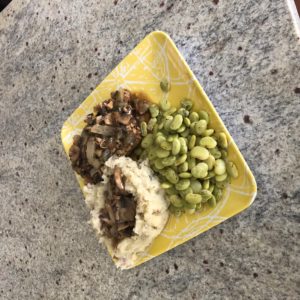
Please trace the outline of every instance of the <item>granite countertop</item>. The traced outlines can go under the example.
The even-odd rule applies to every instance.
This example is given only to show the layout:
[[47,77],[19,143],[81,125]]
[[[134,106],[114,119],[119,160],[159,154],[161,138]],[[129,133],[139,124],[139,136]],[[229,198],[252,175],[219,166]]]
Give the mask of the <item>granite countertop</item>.
[[[279,0],[254,1],[196,0],[181,1],[69,0],[44,1],[36,0],[14,0],[0,15],[0,167],[0,299],[290,299],[299,299],[299,257],[300,143],[299,125],[300,105],[300,45],[285,1]],[[134,269],[121,272],[115,268],[105,249],[98,244],[93,232],[87,222],[89,214],[72,170],[61,146],[60,130],[64,121],[89,93],[146,34],[159,29],[170,34],[209,96],[254,173],[258,186],[258,197],[249,209],[190,241]]]

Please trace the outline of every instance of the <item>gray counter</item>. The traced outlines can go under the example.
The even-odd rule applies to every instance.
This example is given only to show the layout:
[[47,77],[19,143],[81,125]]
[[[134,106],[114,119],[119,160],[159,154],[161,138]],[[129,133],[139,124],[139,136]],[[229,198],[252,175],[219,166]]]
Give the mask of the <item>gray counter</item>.
[[[159,1],[67,0],[62,1],[14,0],[0,15],[0,267],[0,299],[290,299],[299,298],[299,226],[300,138],[299,134],[300,96],[300,42],[295,33],[286,3],[282,0]],[[254,173],[258,186],[258,197],[248,210],[184,244],[134,269],[122,272],[116,269],[104,248],[99,245],[87,221],[89,214],[71,168],[61,146],[60,131],[63,122],[91,91],[145,35],[154,30],[165,30],[173,39],[209,96]]]

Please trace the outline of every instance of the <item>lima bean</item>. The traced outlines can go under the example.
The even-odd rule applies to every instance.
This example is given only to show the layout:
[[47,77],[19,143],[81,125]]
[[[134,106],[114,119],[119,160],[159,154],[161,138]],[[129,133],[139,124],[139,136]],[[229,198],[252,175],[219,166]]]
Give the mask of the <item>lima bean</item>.
[[176,159],[176,156],[170,156],[165,158],[164,158],[161,160],[161,164],[164,166],[171,166],[175,163]]
[[207,123],[208,125],[209,121],[209,116],[207,112],[202,110],[200,112],[199,110],[199,114],[198,112],[200,120],[205,120]]
[[178,114],[173,118],[173,119],[171,123],[170,124],[169,128],[172,130],[178,130],[181,126],[183,122],[183,119],[182,115]]
[[186,126],[184,124],[182,125],[181,126],[177,131],[179,133],[181,133],[185,131],[186,130]]
[[156,153],[157,157],[162,158],[168,157],[170,155],[170,151],[165,150],[160,148],[159,147],[156,151]]
[[190,110],[191,110],[193,106],[193,102],[189,99],[187,98],[183,98],[185,99],[181,100],[181,104],[182,108],[183,108],[189,111]]
[[161,159],[156,159],[154,162],[154,166],[159,170],[163,169],[165,167],[162,163]]
[[191,183],[191,185],[190,185],[193,191],[193,193],[197,194],[201,192],[202,188],[201,182],[197,180],[192,180]]
[[226,149],[228,146],[227,138],[225,134],[226,133],[220,132],[217,137],[218,139],[218,143],[221,147]]
[[183,207],[183,201],[181,201],[181,199],[176,195],[171,195],[169,198],[170,201],[173,206],[178,207]]
[[208,166],[208,169],[209,171],[212,170],[215,164],[215,160],[214,155],[213,157],[210,153],[209,157],[204,161]]
[[214,133],[214,129],[208,129],[204,131],[202,135],[203,136],[210,136]]
[[215,159],[219,159],[221,156],[221,152],[216,148],[211,148],[213,149],[209,149],[209,153],[210,152],[212,156],[214,156]]
[[207,129],[207,124],[206,120],[202,120],[204,119],[200,120],[195,124],[194,129],[194,130],[197,135],[201,135],[204,131],[205,133],[206,127]]
[[176,184],[175,186],[176,190],[181,191],[187,189],[190,185],[190,180],[188,179],[180,179]]
[[178,158],[175,162],[175,166],[178,166],[185,162],[187,158],[187,156],[188,155],[184,154],[179,157]]
[[163,149],[166,150],[170,151],[172,148],[172,144],[166,141],[162,141],[164,142],[161,142],[159,146]]
[[191,122],[191,123],[199,121],[199,116],[197,112],[191,112],[189,116],[189,118]]
[[186,128],[182,133],[181,131],[181,136],[184,137],[188,137],[190,133],[190,129],[188,128]]
[[163,182],[162,184],[161,182],[161,186],[160,184],[161,188],[165,189],[168,189],[172,187],[172,184],[168,182]]
[[190,203],[186,201],[183,202],[185,208],[188,209],[195,209],[196,208],[196,204]]
[[203,163],[198,163],[197,165],[192,168],[191,172],[193,176],[193,177],[198,178],[205,178],[207,175],[208,168],[207,164],[202,162]]
[[184,108],[179,108],[179,111],[178,109],[177,113],[182,115],[184,117],[188,117],[189,115],[189,111]]
[[204,160],[208,159],[209,155],[209,151],[205,148],[200,146],[197,146],[193,148],[190,152],[191,157],[192,157],[196,158],[200,160]]
[[196,159],[192,157],[189,157],[187,161],[188,163],[188,169],[191,170],[196,164]]
[[151,118],[148,123],[148,130],[151,131],[152,131],[156,123],[157,123],[157,119],[155,118]]
[[170,109],[170,105],[169,101],[165,98],[160,101],[160,106],[163,111],[168,111],[166,110]]
[[233,178],[237,178],[238,176],[238,171],[236,166],[232,161],[228,161],[226,164],[226,168],[229,175]]
[[182,178],[191,178],[192,177],[191,173],[187,172],[183,172],[179,174],[179,177]]
[[216,205],[216,199],[212,194],[212,196],[209,200],[209,204],[211,207],[215,207]]
[[227,173],[225,173],[221,175],[217,175],[216,174],[215,179],[217,182],[221,182],[225,180],[226,180],[227,176]]
[[181,208],[176,207],[171,204],[168,209],[170,210],[168,211],[172,212],[170,213],[178,217],[182,214]]
[[200,145],[207,148],[211,149],[216,147],[217,146],[217,142],[212,137],[208,136],[207,137],[203,137],[200,141]]
[[156,118],[159,114],[159,107],[156,105],[154,104],[150,106],[149,109],[150,113],[152,118]]
[[167,140],[166,139],[163,135],[159,135],[155,138],[155,142],[158,146],[159,145],[163,142]]
[[141,133],[144,138],[147,134],[147,126],[146,122],[142,122],[140,128],[141,126]]
[[215,162],[214,171],[216,175],[221,175],[225,173],[226,171],[226,166],[224,160],[220,159],[217,159]]
[[168,143],[169,142],[173,142],[174,139],[178,138],[178,134],[171,134],[173,135],[169,135],[167,138]]
[[153,143],[153,134],[147,134],[149,135],[145,136],[141,143],[142,148],[145,148],[143,149],[150,147]]
[[187,189],[179,191],[179,195],[184,199],[187,194],[192,193],[193,193],[193,189],[192,191],[191,187],[188,187]]
[[186,154],[188,150],[186,141],[182,136],[181,138],[180,136],[179,141],[181,145],[180,152],[182,154]]
[[210,184],[209,180],[204,180],[203,183],[202,187],[203,185],[203,189],[208,190],[210,185]]
[[173,187],[175,186],[171,186],[171,187],[165,190],[165,192],[169,195],[176,195],[177,193],[176,189]]
[[[174,119],[169,119],[171,118],[167,119],[164,121],[164,123],[163,127],[167,132],[170,128],[170,126],[173,120]],[[168,117],[172,117],[172,118],[174,117],[170,116]]]
[[184,117],[184,123],[186,127],[190,127],[191,123],[190,119],[188,117]]
[[202,201],[206,201],[212,197],[212,193],[208,190],[202,190],[198,193],[202,196]]
[[178,138],[174,138],[176,139],[173,139],[172,146],[172,154],[175,155],[179,154],[181,147],[181,146],[180,142]]
[[163,116],[168,117],[166,116],[172,115],[175,111],[176,113],[176,108],[175,107],[171,107],[171,108],[163,113]]
[[188,145],[188,147],[190,150],[194,148],[196,141],[196,135],[192,135],[190,138]]
[[186,201],[191,204],[196,204],[200,203],[202,199],[201,195],[197,194],[190,193],[186,195],[185,198]]
[[188,164],[185,160],[185,162],[181,164],[178,166],[178,171],[181,173],[189,171],[188,170]]
[[174,184],[178,183],[179,179],[177,174],[176,173],[172,168],[168,168],[164,173],[165,176],[167,180],[173,184]]
[[222,197],[222,190],[216,187],[215,186],[213,193],[216,199],[216,201],[220,201],[220,200]]

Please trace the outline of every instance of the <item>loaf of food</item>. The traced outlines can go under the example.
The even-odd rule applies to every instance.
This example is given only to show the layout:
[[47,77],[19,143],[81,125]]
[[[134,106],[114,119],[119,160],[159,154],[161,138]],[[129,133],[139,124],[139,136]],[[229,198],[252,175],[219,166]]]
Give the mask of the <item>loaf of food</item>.
[[84,179],[85,185],[84,189],[86,202],[91,211],[91,223],[101,241],[105,243],[118,267],[125,269],[134,266],[137,259],[151,244],[164,228],[168,218],[168,203],[160,186],[159,180],[154,175],[146,160],[138,159],[138,162],[131,158],[138,158],[134,151],[140,143],[142,139],[140,124],[150,120],[149,103],[145,99],[125,89],[121,89],[111,93],[111,97],[102,103],[94,107],[94,111],[85,118],[86,125],[81,134],[74,136],[73,144],[70,149],[69,154],[73,169]]
[[103,171],[103,181],[95,185],[89,184],[85,186],[84,191],[86,196],[85,201],[91,211],[91,218],[90,222],[95,230],[100,240],[104,242],[108,248],[117,266],[124,269],[134,266],[136,260],[151,244],[163,229],[168,219],[168,205],[165,200],[164,193],[160,186],[159,182],[145,162],[139,164],[128,157],[120,157],[112,156],[105,164]]

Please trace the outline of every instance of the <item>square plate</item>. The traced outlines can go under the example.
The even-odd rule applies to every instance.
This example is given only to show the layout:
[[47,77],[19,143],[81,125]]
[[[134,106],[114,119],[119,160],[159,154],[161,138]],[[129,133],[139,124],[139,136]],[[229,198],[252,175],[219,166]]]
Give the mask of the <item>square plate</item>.
[[[240,176],[231,183],[225,191],[222,199],[215,208],[208,208],[194,215],[185,214],[180,217],[170,216],[167,224],[162,232],[154,241],[148,251],[139,258],[135,266],[140,264],[173,248],[215,226],[250,206],[256,195],[256,183],[253,175],[244,159],[215,109],[192,72],[169,36],[165,32],[155,31],[146,36],[95,89],[71,115],[64,124],[61,132],[62,142],[67,154],[72,143],[72,137],[76,134],[80,134],[85,125],[84,119],[87,114],[92,112],[95,105],[109,98],[111,92],[121,87],[127,88],[132,91],[144,93],[152,101],[158,104],[162,97],[167,97],[173,106],[178,106],[181,99],[187,97],[193,101],[195,110],[204,109],[209,113],[212,126],[217,132],[222,131],[227,135],[229,145],[228,150],[229,159],[236,163]],[[159,84],[162,79],[167,79],[171,85],[170,91],[166,94],[161,91]],[[83,180],[76,174],[79,184],[83,188]]]

